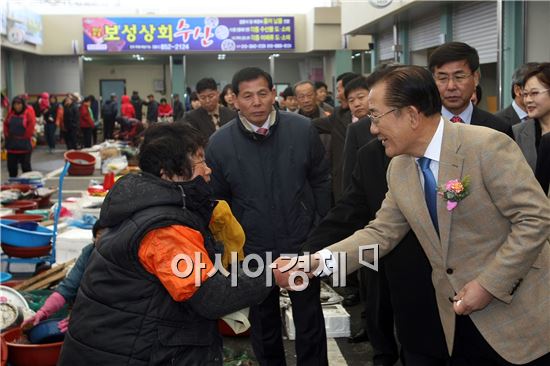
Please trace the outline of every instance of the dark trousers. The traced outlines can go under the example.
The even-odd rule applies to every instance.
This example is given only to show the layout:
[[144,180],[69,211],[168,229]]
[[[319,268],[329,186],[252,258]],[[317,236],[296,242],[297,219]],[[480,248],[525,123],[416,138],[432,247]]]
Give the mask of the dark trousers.
[[385,274],[383,260],[379,261],[379,268],[378,272],[368,268],[361,268],[360,271],[361,286],[364,287],[365,297],[365,328],[369,337],[370,342],[374,350],[373,360],[375,364],[392,365],[396,362],[399,357],[397,344],[395,339],[393,310],[391,302],[389,287]]
[[18,165],[20,164],[23,172],[27,172],[32,170],[31,167],[31,152],[25,153],[9,153],[8,151],[7,158],[8,171],[10,177],[17,177],[18,173]]
[[47,142],[50,149],[55,149],[55,135],[56,129],[57,127],[55,123],[46,123],[45,126],[45,133]]
[[92,139],[93,145],[96,145],[97,144],[98,132],[98,127],[94,127],[92,133]]
[[73,129],[74,130],[69,130],[65,131],[64,136],[66,144],[68,150],[73,150],[77,149],[77,131]]
[[[320,300],[320,281],[315,278],[310,281],[309,286],[304,291],[296,292],[289,292],[292,303],[293,318],[296,331],[296,339],[295,343],[297,358],[297,365],[313,365],[317,366],[328,365],[326,334],[323,315]],[[282,324],[279,300],[279,287],[275,286],[271,293],[261,304],[250,307],[249,317],[251,325],[251,343],[258,362],[263,366],[286,365],[285,354],[282,339]]]
[[81,128],[82,133],[83,137],[83,147],[86,148],[91,147],[92,145],[92,136],[93,128]]
[[[469,316],[456,316],[455,340],[450,365],[453,366],[512,366],[513,364],[503,359],[486,341],[476,327]],[[546,366],[550,365],[550,353],[524,365],[527,366]],[[525,340],[527,343],[529,340]]]
[[115,119],[106,118],[103,122],[103,130],[104,140],[112,139],[114,130]]

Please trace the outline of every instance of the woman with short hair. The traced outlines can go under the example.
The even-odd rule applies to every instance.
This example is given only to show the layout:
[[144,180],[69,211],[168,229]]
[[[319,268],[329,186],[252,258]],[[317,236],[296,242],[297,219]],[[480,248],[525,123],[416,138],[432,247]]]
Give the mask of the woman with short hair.
[[[214,241],[208,225],[217,219],[213,213],[220,203],[213,201],[208,183],[211,172],[204,159],[204,150],[207,140],[190,125],[160,123],[147,128],[140,151],[139,163],[142,173],[126,175],[117,181],[106,198],[102,207],[99,222],[106,229],[92,254],[72,312],[61,355],[58,365],[223,365],[222,339],[218,332],[217,320],[224,315],[263,301],[272,288],[267,286],[265,271],[256,278],[247,277],[236,267],[237,274],[227,277],[220,273],[216,256],[221,250]],[[240,227],[232,215],[225,216],[235,234]],[[236,286],[232,286],[232,279],[236,280]]]
[[536,166],[539,146],[542,136],[550,131],[550,63],[541,63],[525,75],[524,82],[524,86],[523,97],[529,119],[523,123],[519,123],[513,126],[514,137],[529,164],[534,171]]

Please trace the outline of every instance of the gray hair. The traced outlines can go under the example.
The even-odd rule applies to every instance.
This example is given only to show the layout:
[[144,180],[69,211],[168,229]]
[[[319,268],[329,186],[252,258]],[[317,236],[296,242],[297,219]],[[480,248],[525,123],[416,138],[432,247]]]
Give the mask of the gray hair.
[[308,80],[302,80],[304,81],[297,82],[293,87],[293,91],[295,95],[296,93],[296,88],[302,85],[307,85],[305,84],[311,85],[314,90],[315,90],[315,85],[312,81]]

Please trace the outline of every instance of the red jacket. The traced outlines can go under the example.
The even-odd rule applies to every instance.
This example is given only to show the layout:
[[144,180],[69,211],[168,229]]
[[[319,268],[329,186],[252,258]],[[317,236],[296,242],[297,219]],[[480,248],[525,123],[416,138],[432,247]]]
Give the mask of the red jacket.
[[89,106],[84,103],[82,103],[80,107],[80,128],[91,128],[93,129],[95,127],[94,122],[92,118],[90,113]]
[[172,109],[170,105],[168,104],[159,104],[158,110],[159,116],[160,117],[165,117],[172,116]]
[[135,110],[133,105],[131,104],[130,97],[126,95],[123,95],[121,99],[121,113],[122,117],[131,118],[135,118]]

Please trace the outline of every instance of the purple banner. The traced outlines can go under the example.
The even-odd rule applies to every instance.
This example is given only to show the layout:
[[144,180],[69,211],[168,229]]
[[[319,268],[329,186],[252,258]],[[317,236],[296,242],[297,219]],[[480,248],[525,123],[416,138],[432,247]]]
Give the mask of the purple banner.
[[83,18],[84,48],[85,52],[106,52],[110,53],[123,52],[175,52],[179,51],[202,52],[208,51],[221,52],[278,51],[291,50],[295,49],[294,24],[294,17],[191,17],[169,18],[126,18],[111,17],[107,18]]

